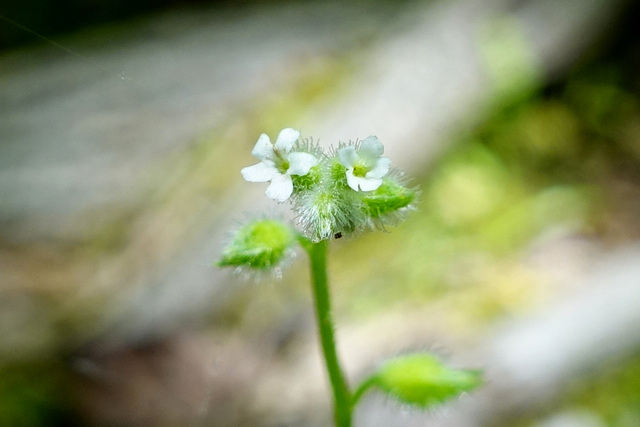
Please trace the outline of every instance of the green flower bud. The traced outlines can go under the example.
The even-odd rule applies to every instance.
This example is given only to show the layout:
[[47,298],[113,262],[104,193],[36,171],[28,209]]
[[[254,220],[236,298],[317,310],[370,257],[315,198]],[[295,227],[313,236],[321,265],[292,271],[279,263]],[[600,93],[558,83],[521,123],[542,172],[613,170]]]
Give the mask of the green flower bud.
[[441,403],[473,389],[480,385],[482,381],[480,372],[473,370],[458,370],[447,367],[434,356],[427,354],[413,354],[392,359],[386,362],[367,382],[368,386],[377,386],[389,395],[404,403],[425,408]]
[[365,215],[370,218],[372,227],[382,228],[386,225],[394,225],[404,218],[407,211],[411,210],[411,208],[416,196],[416,191],[403,185],[393,176],[384,177],[380,187],[373,191],[364,193],[362,200],[365,211]]
[[289,227],[282,223],[274,220],[266,219],[251,222],[239,230],[228,247],[223,252],[221,260],[216,265],[223,267],[232,266],[241,267],[245,266],[253,269],[264,270],[270,269],[282,261],[290,248],[296,241],[295,234]]
[[360,196],[350,189],[338,189],[327,186],[317,186],[314,190],[306,193],[296,200],[295,210],[298,214],[298,221],[305,235],[314,241],[331,239],[337,233],[351,234],[360,228],[360,224],[365,223],[365,218],[360,209]]

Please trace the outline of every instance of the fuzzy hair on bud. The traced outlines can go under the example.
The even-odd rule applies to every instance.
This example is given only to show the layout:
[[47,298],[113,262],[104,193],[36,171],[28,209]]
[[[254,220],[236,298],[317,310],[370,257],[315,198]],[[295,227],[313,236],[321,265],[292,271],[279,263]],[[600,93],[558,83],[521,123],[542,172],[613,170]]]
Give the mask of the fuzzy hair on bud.
[[394,172],[383,178],[382,184],[378,189],[364,194],[362,200],[365,211],[365,215],[369,220],[369,227],[384,230],[386,226],[395,225],[404,220],[408,212],[414,209],[415,201],[417,193],[415,189],[406,186],[399,173],[394,170]]
[[305,235],[314,241],[331,239],[336,233],[351,234],[358,230],[365,219],[358,207],[360,199],[351,192],[339,191],[329,187],[315,189],[304,194],[296,202],[294,209],[298,214],[297,220]]
[[454,369],[447,366],[434,356],[426,353],[417,353],[398,357],[387,361],[369,380],[370,386],[376,386],[387,394],[403,403],[422,408],[427,408],[444,402],[476,388],[482,383],[482,376],[480,371],[474,370],[464,370]]
[[270,219],[264,219],[251,222],[240,228],[230,243],[223,252],[220,260],[217,265],[223,267],[246,267],[258,270],[268,270],[280,264],[296,240],[294,231],[286,225],[278,221]]

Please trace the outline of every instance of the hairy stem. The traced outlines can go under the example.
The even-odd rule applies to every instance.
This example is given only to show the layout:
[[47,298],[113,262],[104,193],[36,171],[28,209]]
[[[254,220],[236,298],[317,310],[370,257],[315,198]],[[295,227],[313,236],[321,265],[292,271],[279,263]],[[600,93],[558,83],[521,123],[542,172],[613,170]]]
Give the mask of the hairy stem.
[[308,253],[311,261],[311,271],[315,309],[322,349],[334,398],[334,414],[337,427],[351,427],[352,408],[350,394],[348,387],[340,366],[337,354],[334,333],[334,325],[332,319],[330,297],[328,288],[327,267],[326,259],[327,255],[328,241],[324,240],[316,243],[311,242],[307,240],[303,245]]

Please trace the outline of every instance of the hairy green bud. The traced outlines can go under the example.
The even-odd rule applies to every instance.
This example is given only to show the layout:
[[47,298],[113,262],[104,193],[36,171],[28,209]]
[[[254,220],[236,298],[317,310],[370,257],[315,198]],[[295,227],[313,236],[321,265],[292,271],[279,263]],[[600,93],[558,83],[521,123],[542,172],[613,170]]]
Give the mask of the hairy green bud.
[[399,357],[387,361],[366,383],[366,387],[376,386],[387,394],[403,403],[419,407],[424,409],[444,402],[479,386],[482,382],[481,373],[475,370],[458,370],[448,367],[435,357],[429,354],[419,353]]
[[359,229],[359,225],[365,221],[364,216],[359,209],[359,195],[349,189],[338,190],[333,188],[320,186],[312,191],[307,193],[298,199],[295,208],[298,214],[298,221],[305,234],[314,241],[331,239],[337,233],[348,235]]
[[408,207],[415,200],[415,191],[402,185],[391,179],[383,179],[382,185],[374,191],[366,193],[363,198],[363,202],[369,215],[374,218],[381,218],[400,209]]
[[247,267],[260,270],[268,270],[281,262],[290,248],[296,241],[294,232],[286,225],[278,221],[267,219],[252,222],[244,226],[238,231],[230,244],[223,252],[221,259],[216,265],[223,267],[231,266],[240,267]]

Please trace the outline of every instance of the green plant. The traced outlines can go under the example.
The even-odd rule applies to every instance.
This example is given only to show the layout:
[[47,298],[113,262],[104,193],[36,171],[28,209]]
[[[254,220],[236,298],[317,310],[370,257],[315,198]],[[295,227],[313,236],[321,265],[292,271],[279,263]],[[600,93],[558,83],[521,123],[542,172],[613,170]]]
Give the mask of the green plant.
[[274,144],[265,133],[261,135],[251,153],[261,162],[241,170],[244,179],[253,182],[270,182],[265,195],[279,202],[290,201],[297,218],[297,227],[292,227],[280,221],[269,219],[251,221],[240,229],[223,253],[218,266],[264,271],[276,268],[298,242],[310,258],[311,278],[317,324],[324,358],[333,394],[335,424],[339,427],[350,427],[353,409],[367,390],[376,388],[403,403],[421,408],[429,408],[477,387],[481,382],[480,371],[458,370],[447,367],[433,355],[422,353],[409,354],[389,360],[351,391],[337,356],[327,272],[327,253],[330,240],[358,234],[366,230],[379,229],[398,224],[414,207],[416,190],[407,186],[402,173],[390,167],[390,160],[382,155],[385,148],[375,136],[347,144],[341,143],[326,154],[314,141],[301,139],[298,131],[288,128],[281,131]]

